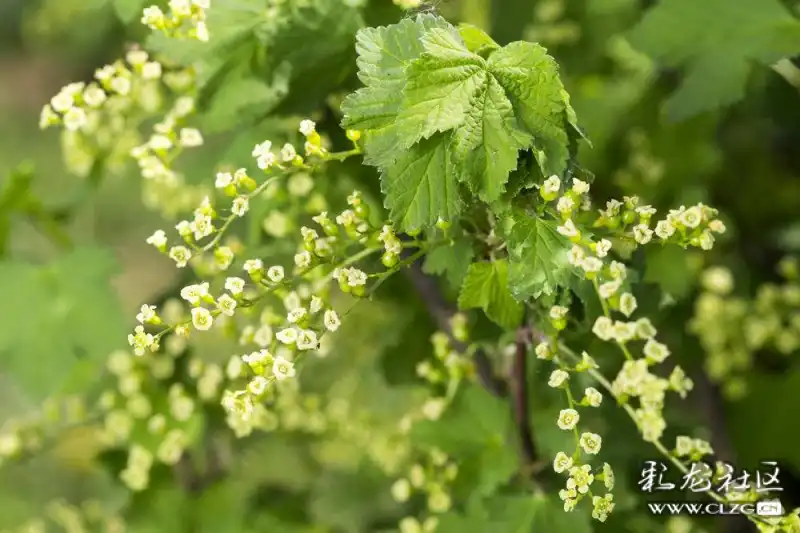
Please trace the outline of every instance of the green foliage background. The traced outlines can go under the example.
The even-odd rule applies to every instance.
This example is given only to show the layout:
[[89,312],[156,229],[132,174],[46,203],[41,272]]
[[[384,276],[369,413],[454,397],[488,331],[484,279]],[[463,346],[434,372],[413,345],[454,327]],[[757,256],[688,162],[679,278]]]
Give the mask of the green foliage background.
[[[341,99],[357,88],[355,35],[358,28],[396,22],[406,15],[388,0],[373,0],[363,7],[347,7],[337,0],[302,2],[276,23],[261,19],[267,1],[214,1],[208,26],[222,28],[208,44],[166,41],[137,24],[140,0],[43,0],[39,2],[6,1],[0,7],[0,191],[0,424],[38,410],[45,399],[98,390],[106,357],[124,343],[140,303],[163,300],[186,282],[143,239],[165,222],[142,205],[136,169],[101,181],[97,189],[67,173],[60,159],[57,133],[36,131],[38,110],[66,81],[88,77],[95,68],[121,55],[127,42],[147,38],[148,46],[181,63],[202,62],[202,130],[212,137],[186,173],[194,181],[208,180],[216,163],[246,158],[253,144],[284,130],[283,118],[313,116],[337,140]],[[638,258],[649,292],[638,300],[652,309],[666,293],[672,305],[658,309],[658,322],[680,364],[701,375],[705,353],[688,328],[703,266],[726,265],[736,273],[737,294],[750,299],[759,285],[775,280],[778,260],[800,249],[800,103],[793,57],[800,52],[800,25],[793,4],[776,0],[661,0],[653,3],[628,0],[449,0],[433,6],[446,17],[485,29],[501,45],[521,39],[539,42],[554,57],[590,144],[581,143],[579,160],[596,177],[592,190],[598,199],[638,194],[659,209],[701,201],[720,209],[730,232],[710,254],[659,249]],[[320,436],[298,428],[237,440],[207,414],[212,440],[231,457],[224,477],[201,490],[187,490],[175,473],[164,469],[143,494],[130,494],[116,478],[122,460],[99,453],[88,423],[63,428],[54,421],[39,453],[0,468],[0,530],[45,513],[45,504],[59,497],[78,504],[90,499],[125,517],[130,531],[143,533],[338,532],[395,531],[397,521],[422,503],[396,504],[389,495],[393,479],[376,466],[376,453],[384,458],[403,444],[385,438],[407,410],[425,394],[414,376],[414,365],[430,353],[429,337],[437,325],[404,277],[387,283],[337,337],[331,356],[303,370],[303,391],[329,399],[346,399],[351,410],[345,421]],[[418,427],[412,441],[437,445],[460,461],[468,482],[453,489],[459,507],[443,519],[439,531],[453,532],[730,531],[728,521],[698,520],[691,530],[646,515],[636,481],[641,462],[655,456],[613,404],[601,410],[612,462],[621,481],[617,510],[605,525],[579,513],[565,515],[555,494],[524,497],[495,490],[516,473],[518,456],[508,405],[477,388],[468,388],[443,420]],[[707,438],[743,468],[764,460],[781,460],[787,505],[800,506],[800,450],[789,410],[800,402],[799,373],[794,357],[764,352],[744,376],[749,392],[745,400],[722,400],[713,385],[666,413],[675,428],[708,427]],[[489,317],[492,283],[518,275],[503,263],[468,270],[469,250],[455,246],[446,257],[428,257],[425,272],[445,275],[441,287],[451,296],[462,278],[480,285],[464,308],[484,308]],[[560,406],[545,386],[548,370],[535,364],[530,368],[533,438],[548,463],[564,440],[552,421]],[[329,175],[333,189],[360,188],[379,198],[375,169],[347,162]],[[81,211],[60,221],[56,229],[41,224],[32,197],[51,213],[83,197]],[[235,348],[223,343],[190,347],[199,357],[221,363]],[[564,273],[555,271],[518,289],[530,297]],[[543,222],[514,230],[554,240],[559,236]],[[533,264],[543,258],[515,244],[512,231],[509,252]],[[504,305],[499,323],[518,324],[517,310]],[[249,235],[286,257],[256,226]],[[30,194],[21,202],[15,192],[30,177]],[[32,174],[18,164],[27,158],[36,164]],[[479,329],[489,338],[493,327],[482,323]],[[202,441],[193,457],[205,457]],[[57,246],[68,236],[70,250]]]

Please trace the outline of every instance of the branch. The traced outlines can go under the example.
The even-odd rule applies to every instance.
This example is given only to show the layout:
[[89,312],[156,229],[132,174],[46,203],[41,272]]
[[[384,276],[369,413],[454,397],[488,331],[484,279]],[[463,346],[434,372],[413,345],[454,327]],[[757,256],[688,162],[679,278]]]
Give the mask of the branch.
[[[421,298],[429,313],[435,321],[438,328],[448,335],[454,348],[461,353],[467,350],[467,346],[453,337],[450,322],[456,312],[442,296],[434,279],[424,273],[418,261],[405,270],[412,284]],[[496,397],[505,397],[508,392],[506,383],[495,375],[490,360],[484,351],[478,350],[473,357],[478,378],[482,386]]]
[[511,375],[512,401],[514,420],[518,431],[522,455],[526,464],[531,465],[537,461],[537,454],[530,422],[529,394],[528,381],[528,353],[532,338],[530,327],[522,326],[517,331],[517,337]]

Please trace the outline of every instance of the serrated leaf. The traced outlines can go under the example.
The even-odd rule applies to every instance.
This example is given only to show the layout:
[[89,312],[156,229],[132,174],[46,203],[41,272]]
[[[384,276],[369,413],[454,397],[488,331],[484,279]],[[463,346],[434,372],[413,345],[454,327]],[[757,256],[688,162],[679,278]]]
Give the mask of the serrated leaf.
[[400,155],[395,164],[386,170],[381,176],[381,184],[385,199],[385,205],[389,210],[390,219],[405,231],[432,226],[440,219],[452,220],[459,214],[461,204],[451,161],[443,138],[438,135],[416,145]]
[[448,131],[463,124],[476,96],[486,88],[487,76],[484,59],[468,50],[459,36],[448,30],[435,28],[425,33],[422,38],[424,53],[410,64],[406,72],[407,82],[403,91],[404,100],[402,110],[398,115],[396,127],[404,148],[410,147],[422,139],[426,139],[435,133]]
[[795,55],[800,49],[800,22],[791,15],[778,0],[742,0],[735,2],[716,0],[697,2],[693,0],[663,0],[648,10],[642,20],[629,32],[629,39],[634,47],[667,66],[673,67],[688,64],[689,72],[682,85],[667,103],[667,111],[672,118],[681,119],[734,102],[743,96],[752,61],[768,66],[783,57]]
[[129,23],[133,21],[142,14],[143,9],[147,0],[113,0],[112,4],[117,15],[120,20],[125,23]]
[[511,172],[517,168],[519,151],[531,145],[532,137],[517,127],[511,103],[496,80],[491,76],[483,93],[478,96],[476,104],[472,106],[463,127],[455,132],[452,148],[455,159],[460,162],[460,180],[465,182],[485,201],[492,202],[502,195]]
[[443,533],[484,533],[492,531],[507,533],[529,533],[533,531],[550,531],[554,533],[567,530],[540,530],[532,528],[538,508],[531,497],[527,495],[515,495],[513,496],[498,496],[486,501],[473,504],[469,506],[465,514],[450,512],[441,517],[437,531]]
[[558,287],[567,287],[573,272],[573,268],[566,259],[571,243],[557,231],[555,222],[529,215],[521,211],[515,211],[508,217],[504,231],[508,242],[509,272],[509,288],[514,297],[520,301],[538,297],[544,294],[550,294]]
[[503,88],[511,101],[518,121],[534,136],[534,153],[544,175],[561,174],[565,168],[569,155],[569,140],[565,129],[566,119],[566,105],[563,94],[563,86],[559,77],[557,64],[544,48],[534,43],[514,42],[493,53],[488,61],[490,71]]
[[5,308],[1,316],[4,326],[0,331],[0,370],[10,375],[31,397],[42,398],[57,391],[70,376],[70,368],[80,359],[98,361],[125,344],[128,320],[108,282],[117,269],[114,258],[108,251],[96,248],[79,248],[44,266],[19,262],[0,262],[0,291],[14,306]]
[[444,275],[449,283],[452,287],[460,287],[464,277],[474,256],[474,250],[470,239],[460,239],[455,241],[452,245],[437,247],[427,255],[423,267],[423,271],[428,274],[437,275]]
[[[568,121],[568,104],[555,62],[541,47],[527,43],[514,43],[502,49],[477,29],[464,28],[463,32],[471,41],[470,48],[456,29],[441,18],[426,15],[387,27],[361,31],[357,38],[359,77],[366,86],[348,96],[343,103],[344,127],[364,130],[365,162],[381,169],[384,180],[406,150],[427,139],[439,136],[445,143],[458,181],[468,184],[473,193],[485,202],[494,202],[502,195],[510,173],[515,169],[520,150],[532,148],[537,161],[547,175],[563,173],[569,154]],[[475,53],[475,47],[490,59]]]
[[459,309],[481,308],[486,313],[487,317],[502,327],[509,329],[517,328],[522,318],[523,312],[523,305],[516,301],[509,290],[508,265],[507,260],[497,260],[490,262],[482,262],[474,263],[470,266],[460,292],[458,300]]
[[496,42],[485,32],[472,24],[463,23],[458,26],[459,33],[468,49],[473,52],[484,57],[496,49],[500,48],[500,45]]

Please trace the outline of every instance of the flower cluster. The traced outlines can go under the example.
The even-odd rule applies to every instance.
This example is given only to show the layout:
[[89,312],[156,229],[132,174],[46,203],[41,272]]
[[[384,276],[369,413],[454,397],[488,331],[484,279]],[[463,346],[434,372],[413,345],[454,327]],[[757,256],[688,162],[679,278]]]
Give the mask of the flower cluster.
[[784,355],[792,354],[800,348],[800,267],[796,258],[787,257],[779,263],[779,270],[785,281],[779,284],[767,283],[758,286],[753,300],[734,295],[735,284],[733,275],[729,269],[717,266],[706,269],[700,277],[702,291],[695,302],[694,315],[688,329],[698,337],[706,353],[705,368],[710,378],[721,386],[725,394],[732,399],[741,398],[746,392],[745,374],[752,367],[755,353],[761,350],[771,350]]
[[407,516],[400,521],[399,528],[402,533],[429,533],[435,531],[438,524],[438,515],[448,512],[452,506],[452,501],[449,492],[449,487],[458,475],[458,467],[445,453],[440,450],[434,448],[426,451],[420,461],[413,464],[409,469],[405,477],[397,479],[391,487],[392,497],[400,503],[408,501],[415,492],[425,494],[427,511],[431,514],[421,522],[415,516]]
[[168,0],[169,13],[163,12],[161,8],[155,5],[145,8],[141,19],[141,23],[152,29],[160,31],[170,37],[177,38],[190,38],[205,42],[209,41],[209,33],[206,23],[207,11],[210,7],[210,0]]
[[[613,473],[610,466],[606,463],[601,466],[601,470],[594,472],[588,460],[599,453],[602,443],[601,435],[579,430],[581,418],[578,407],[598,408],[603,400],[603,395],[593,387],[586,387],[579,401],[573,393],[573,379],[577,374],[598,368],[596,362],[585,351],[580,361],[574,366],[570,366],[558,352],[558,333],[565,328],[568,309],[557,304],[549,309],[549,319],[554,335],[548,340],[540,342],[534,349],[537,358],[552,361],[559,367],[549,375],[548,383],[550,387],[564,391],[567,408],[561,410],[556,423],[560,430],[572,432],[575,438],[575,449],[570,453],[561,451],[554,457],[553,468],[557,474],[567,474],[566,488],[560,491],[559,495],[564,502],[564,510],[570,512],[588,494],[592,494],[593,518],[604,522],[614,507],[612,490],[613,486]],[[603,496],[599,496],[596,489],[592,491],[592,486],[596,479],[605,483],[607,493]]]
[[87,533],[91,531],[103,531],[107,533],[124,533],[127,529],[125,522],[117,515],[109,512],[99,500],[87,500],[75,505],[59,499],[48,502],[44,507],[44,516],[30,519],[15,529],[16,533],[44,533],[50,530],[48,524],[54,525],[64,531],[75,533]]

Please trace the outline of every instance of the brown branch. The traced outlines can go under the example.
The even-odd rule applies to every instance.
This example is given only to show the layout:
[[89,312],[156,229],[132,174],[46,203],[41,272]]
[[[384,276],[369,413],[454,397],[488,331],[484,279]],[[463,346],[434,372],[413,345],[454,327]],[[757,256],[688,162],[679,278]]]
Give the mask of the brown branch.
[[528,356],[532,337],[530,328],[522,325],[517,331],[517,336],[511,374],[512,403],[514,418],[518,433],[524,462],[529,466],[537,461],[537,452],[533,436],[530,420],[529,389],[528,384]]
[[[422,271],[421,264],[418,262],[411,265],[405,272],[440,330],[444,331],[449,336],[454,349],[462,353],[467,350],[467,346],[453,337],[450,320],[457,313],[442,296],[434,279]],[[495,375],[491,362],[484,351],[478,350],[473,356],[476,372],[481,385],[488,391],[498,397],[505,397],[508,393],[507,383]]]

